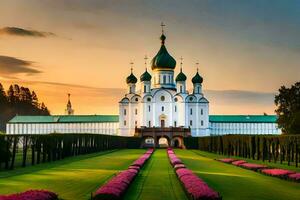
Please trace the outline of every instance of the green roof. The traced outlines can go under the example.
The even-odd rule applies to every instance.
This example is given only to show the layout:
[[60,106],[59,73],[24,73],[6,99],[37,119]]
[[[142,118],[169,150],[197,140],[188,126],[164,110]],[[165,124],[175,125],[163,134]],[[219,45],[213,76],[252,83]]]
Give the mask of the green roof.
[[[85,123],[94,122],[119,122],[119,116],[117,115],[63,115],[41,116],[22,116],[18,115],[9,121],[9,123],[78,123],[87,122]],[[276,123],[277,117],[276,115],[209,115],[209,122],[222,123],[222,122],[227,123],[231,122],[234,123],[253,123],[258,122],[263,123]]]
[[116,122],[120,121],[118,115],[54,115],[50,116],[16,116],[8,122],[11,123],[67,123],[86,122]]
[[253,123],[257,122],[264,123],[276,123],[277,117],[276,115],[210,115],[209,117],[209,121],[212,122],[220,123],[223,122],[244,123]]

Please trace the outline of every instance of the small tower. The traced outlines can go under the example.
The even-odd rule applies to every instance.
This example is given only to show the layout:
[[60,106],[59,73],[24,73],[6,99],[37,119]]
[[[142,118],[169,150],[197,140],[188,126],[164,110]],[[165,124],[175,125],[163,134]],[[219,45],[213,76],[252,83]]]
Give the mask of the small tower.
[[[194,87],[193,88],[193,93],[196,94],[202,94],[202,86],[203,78],[199,75],[198,71],[198,67],[197,67],[197,71],[196,75],[192,78],[192,82]],[[199,63],[196,63],[197,66],[198,66]]]
[[[128,86],[128,93],[130,94],[134,94],[135,92],[136,87],[137,79],[134,75],[133,73],[133,69],[131,66],[131,74],[126,78],[126,82]],[[133,62],[129,63],[133,66]]]
[[176,80],[176,87],[177,93],[186,93],[186,79],[187,79],[186,75],[182,72],[182,68],[183,62],[182,63],[183,58],[181,56],[180,61],[181,59],[180,68],[180,72],[177,76],[175,80]]
[[141,75],[140,79],[141,83],[141,87],[142,93],[150,93],[151,91],[151,82],[152,76],[148,73],[147,68],[147,59],[148,59],[146,55],[145,57],[145,72]]
[[74,114],[74,110],[72,109],[72,105],[70,99],[70,92],[68,95],[68,99],[67,106],[65,110],[65,114],[68,115],[73,115]]

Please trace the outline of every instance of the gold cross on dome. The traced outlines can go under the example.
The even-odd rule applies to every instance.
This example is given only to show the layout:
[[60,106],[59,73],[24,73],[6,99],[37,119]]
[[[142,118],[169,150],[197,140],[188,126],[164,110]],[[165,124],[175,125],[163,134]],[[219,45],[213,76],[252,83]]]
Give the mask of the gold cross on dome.
[[164,33],[164,26],[166,26],[162,21],[161,24],[162,33]]
[[198,73],[199,66],[199,62],[196,62],[197,71]]
[[145,67],[147,70],[147,62],[148,58],[147,55],[145,55],[144,60],[145,60],[144,65],[145,63]]
[[131,72],[132,74],[134,62],[130,62],[131,68]]

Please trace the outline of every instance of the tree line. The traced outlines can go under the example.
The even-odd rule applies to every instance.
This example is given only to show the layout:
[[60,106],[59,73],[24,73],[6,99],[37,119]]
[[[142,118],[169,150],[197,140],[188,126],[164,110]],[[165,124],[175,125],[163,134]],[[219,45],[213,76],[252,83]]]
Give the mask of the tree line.
[[6,92],[2,84],[0,82],[0,131],[4,131],[5,129],[6,123],[15,116],[18,115],[50,115],[50,113],[48,109],[44,103],[39,101],[37,94],[33,91],[26,87],[20,86],[18,84],[10,85],[9,89]]

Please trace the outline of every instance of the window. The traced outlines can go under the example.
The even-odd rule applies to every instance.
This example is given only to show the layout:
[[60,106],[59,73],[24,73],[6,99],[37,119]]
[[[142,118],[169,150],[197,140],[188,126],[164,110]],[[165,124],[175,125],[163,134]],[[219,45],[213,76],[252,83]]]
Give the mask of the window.
[[151,127],[151,121],[148,121],[148,126]]
[[151,98],[147,98],[147,101],[150,102],[151,102]]
[[124,116],[126,116],[126,109],[124,109]]
[[205,125],[204,124],[203,120],[201,120],[201,126]]
[[146,85],[144,85],[144,93],[146,93]]
[[161,110],[164,111],[164,106],[162,106]]
[[164,74],[163,79],[163,84],[167,83],[166,82],[166,76]]
[[151,110],[151,106],[149,104],[148,109],[149,113]]
[[178,122],[174,121],[174,127],[177,127],[177,123]]
[[203,115],[203,109],[201,109],[201,115]]
[[126,120],[124,120],[124,126],[126,126]]
[[180,87],[180,93],[182,93],[183,89],[181,84]]
[[189,100],[192,101],[193,101],[193,97],[190,97]]
[[138,110],[136,108],[135,110],[135,115],[139,114],[138,113]]
[[135,121],[135,126],[137,126],[137,121]]
[[190,110],[190,115],[194,114],[193,113],[192,107]]
[[136,103],[138,100],[138,98],[135,98]]
[[161,96],[161,101],[165,101],[165,96]]
[[190,120],[190,126],[192,126],[192,120]]
[[197,93],[200,93],[200,89],[201,88],[197,87]]
[[173,100],[176,102],[179,100],[176,98]]
[[177,106],[174,107],[175,112],[177,112]]

